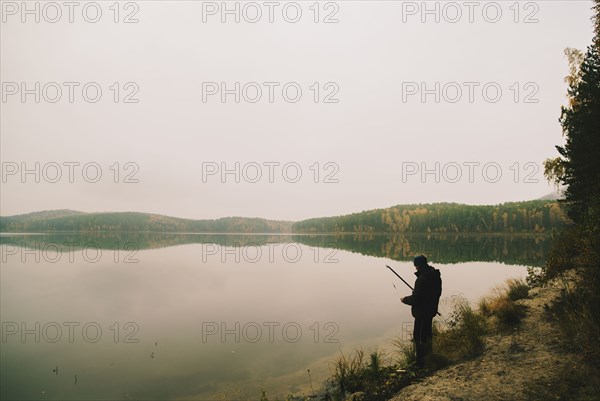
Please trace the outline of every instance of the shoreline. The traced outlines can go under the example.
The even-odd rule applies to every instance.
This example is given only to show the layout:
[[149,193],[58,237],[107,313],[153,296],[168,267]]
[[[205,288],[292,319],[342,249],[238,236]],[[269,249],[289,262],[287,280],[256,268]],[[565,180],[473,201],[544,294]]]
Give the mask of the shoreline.
[[544,400],[548,399],[589,400],[597,400],[597,390],[600,383],[600,372],[589,371],[592,367],[585,363],[584,356],[569,350],[569,345],[562,335],[549,311],[549,306],[559,298],[563,284],[567,282],[573,285],[576,278],[571,272],[564,277],[566,281],[554,280],[541,287],[534,287],[529,290],[529,297],[515,302],[525,308],[525,315],[520,325],[515,327],[512,332],[491,334],[485,337],[485,350],[481,355],[473,359],[458,363],[432,373],[420,382],[412,384],[402,389],[389,401],[459,400],[468,401],[483,400]]

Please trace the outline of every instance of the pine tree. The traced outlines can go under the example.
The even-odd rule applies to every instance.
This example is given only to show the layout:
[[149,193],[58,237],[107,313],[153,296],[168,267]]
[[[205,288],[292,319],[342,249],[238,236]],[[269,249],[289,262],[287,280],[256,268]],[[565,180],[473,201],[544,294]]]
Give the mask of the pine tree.
[[568,187],[565,193],[568,216],[577,224],[599,216],[600,198],[600,55],[599,25],[600,19],[600,1],[596,0],[594,7],[596,13],[594,18],[595,28],[595,36],[585,55],[571,48],[565,51],[569,59],[570,73],[566,80],[569,84],[568,94],[569,104],[562,107],[560,121],[566,141],[565,147],[556,146],[561,157],[545,160],[545,174],[548,179]]
[[555,241],[545,267],[548,278],[567,269],[577,269],[580,279],[576,290],[567,295],[559,320],[569,327],[565,331],[570,333],[570,340],[578,346],[584,354],[597,364],[600,359],[600,347],[597,340],[600,334],[600,119],[600,0],[595,0],[593,9],[595,13],[594,18],[595,35],[580,63],[581,54],[575,51],[566,51],[570,63],[569,88],[568,93],[569,105],[562,108],[560,120],[566,140],[565,147],[556,146],[561,157],[545,161],[545,174],[548,179],[567,186],[565,203],[567,214],[575,224],[560,235]]

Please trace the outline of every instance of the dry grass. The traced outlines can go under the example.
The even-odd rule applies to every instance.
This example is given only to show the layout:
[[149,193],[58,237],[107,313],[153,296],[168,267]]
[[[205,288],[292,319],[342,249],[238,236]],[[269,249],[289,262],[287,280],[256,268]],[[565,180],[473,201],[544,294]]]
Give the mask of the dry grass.
[[506,294],[510,300],[515,301],[522,299],[528,298],[529,287],[525,281],[521,279],[508,279],[507,282],[507,287]]
[[510,329],[519,324],[525,315],[525,307],[515,301],[526,298],[528,295],[529,287],[524,280],[518,279],[508,279],[504,287],[496,288],[492,295],[480,299],[477,306],[478,312],[483,316],[490,318],[493,327],[500,331]]
[[441,328],[437,323],[435,326],[433,340],[433,362],[437,364],[445,362],[454,362],[470,358],[481,354],[484,349],[484,337],[488,330],[486,318],[471,307],[468,301],[463,298],[456,298],[454,309],[449,321]]

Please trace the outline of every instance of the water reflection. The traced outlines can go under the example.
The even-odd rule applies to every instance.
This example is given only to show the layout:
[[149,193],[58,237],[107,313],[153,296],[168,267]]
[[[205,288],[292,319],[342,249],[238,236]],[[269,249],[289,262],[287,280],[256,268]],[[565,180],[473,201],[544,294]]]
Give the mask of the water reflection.
[[214,244],[223,247],[256,247],[272,244],[298,243],[312,247],[341,249],[372,256],[384,257],[401,261],[407,261],[417,254],[423,254],[440,263],[458,263],[475,261],[537,266],[542,266],[550,250],[552,239],[550,235],[508,235],[422,234],[403,235],[365,234],[328,235],[290,234],[255,235],[241,234],[236,235],[228,234],[132,233],[127,232],[121,233],[105,232],[107,233],[80,233],[10,234],[0,235],[0,244],[7,245],[9,253],[17,247],[22,247],[44,251],[52,251],[67,252],[84,247],[111,250],[136,250],[155,249],[188,244]]
[[[547,243],[525,238],[524,245],[518,245],[519,238],[473,238],[474,244],[495,244],[498,248],[489,254],[470,252],[445,256],[441,250],[460,243],[454,236],[445,238],[436,244],[426,237],[421,248],[416,237],[399,240],[385,236],[361,237],[240,235],[118,234],[62,234],[17,236],[0,236],[2,256],[0,303],[2,316],[1,399],[192,399],[201,400],[259,398],[264,388],[271,398],[311,393],[306,369],[310,369],[313,383],[321,383],[329,374],[328,360],[342,349],[360,346],[368,349],[410,331],[410,311],[398,301],[407,291],[383,266],[391,263],[409,282],[414,280],[410,259],[414,253],[427,253],[433,265],[442,270],[445,298],[460,294],[474,300],[508,277],[524,276],[526,267],[509,265],[539,265],[543,260],[531,261],[532,256],[544,255]],[[85,252],[90,243],[105,251],[99,259]],[[121,244],[132,244],[138,247],[123,251]],[[512,251],[517,245],[529,250]]]

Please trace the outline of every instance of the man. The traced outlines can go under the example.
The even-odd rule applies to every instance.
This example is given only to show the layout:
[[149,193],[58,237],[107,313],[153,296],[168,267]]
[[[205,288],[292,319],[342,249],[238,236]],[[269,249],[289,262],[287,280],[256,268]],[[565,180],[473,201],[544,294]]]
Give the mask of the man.
[[414,273],[417,277],[412,295],[404,297],[400,300],[404,303],[411,306],[411,311],[414,321],[413,340],[416,346],[417,367],[422,368],[424,365],[425,356],[431,353],[432,343],[432,319],[437,313],[438,304],[442,289],[442,284],[440,272],[428,264],[425,256],[421,255],[414,258],[414,265],[417,271]]

